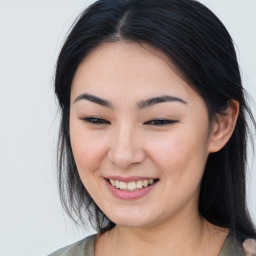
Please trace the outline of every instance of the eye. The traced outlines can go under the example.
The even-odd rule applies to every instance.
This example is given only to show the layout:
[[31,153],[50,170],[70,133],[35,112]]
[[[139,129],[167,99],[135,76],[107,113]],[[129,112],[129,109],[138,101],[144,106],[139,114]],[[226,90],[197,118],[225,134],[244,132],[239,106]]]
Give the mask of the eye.
[[80,118],[87,123],[93,124],[95,125],[110,124],[110,122],[105,120],[101,118],[95,117],[88,117],[84,118]]
[[177,120],[160,119],[159,119],[154,119],[156,120],[151,120],[144,123],[146,124],[158,126],[162,126],[172,124],[178,122]]

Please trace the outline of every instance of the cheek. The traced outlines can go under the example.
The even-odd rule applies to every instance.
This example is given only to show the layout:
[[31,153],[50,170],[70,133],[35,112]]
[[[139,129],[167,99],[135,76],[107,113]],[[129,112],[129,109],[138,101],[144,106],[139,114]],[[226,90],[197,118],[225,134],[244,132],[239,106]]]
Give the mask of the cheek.
[[151,146],[151,155],[157,165],[163,170],[166,175],[172,175],[173,180],[176,178],[181,178],[187,179],[192,178],[198,173],[201,177],[208,154],[205,139],[202,135],[204,134],[200,132],[191,134],[189,131],[184,131],[180,130],[180,131],[167,137],[160,140],[156,140]]
[[79,173],[85,173],[89,171],[91,172],[95,170],[99,167],[100,164],[102,159],[106,153],[106,146],[105,148],[106,143],[104,141],[104,137],[100,136],[94,136],[93,134],[87,133],[85,133],[82,128],[81,130],[79,127],[71,126],[70,129],[70,134],[71,146],[74,157]]
[[76,164],[77,164],[78,170],[87,170],[85,169],[91,170],[97,168],[97,163],[100,163],[96,160],[100,158],[100,145],[95,143],[91,146],[90,145],[87,140],[84,144],[82,139],[81,141],[81,139],[78,141],[75,140],[71,141],[71,145]]
[[101,176],[98,170],[100,170],[100,165],[102,164],[102,160],[104,156],[104,147],[103,149],[104,144],[102,140],[96,139],[94,138],[92,142],[89,136],[81,135],[77,136],[77,135],[71,137],[71,145],[75,161],[80,178],[84,186],[87,190],[96,203],[98,198],[94,196],[99,194],[95,193],[95,189],[98,185],[98,180]]
[[[163,199],[161,203],[159,203],[159,207],[169,210],[171,209],[176,211],[191,201],[192,202],[191,207],[195,207],[198,194],[206,160],[207,158],[207,152],[205,148],[202,144],[203,140],[199,140],[194,137],[187,136],[183,133],[175,136],[170,136],[169,139],[166,139],[152,145],[152,154],[153,160],[159,170],[160,178],[162,181],[164,191],[162,194]],[[167,208],[166,206],[166,202],[172,202]]]

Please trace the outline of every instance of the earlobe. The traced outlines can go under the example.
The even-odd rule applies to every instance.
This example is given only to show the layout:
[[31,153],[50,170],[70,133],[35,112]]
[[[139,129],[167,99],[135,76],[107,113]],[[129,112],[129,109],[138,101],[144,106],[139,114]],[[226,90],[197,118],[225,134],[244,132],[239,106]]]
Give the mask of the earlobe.
[[212,125],[212,130],[210,138],[209,149],[209,153],[213,153],[218,151],[226,145],[232,135],[235,128],[239,112],[239,102],[235,100],[231,100],[228,102],[228,106],[226,112],[222,114],[217,115],[216,119]]

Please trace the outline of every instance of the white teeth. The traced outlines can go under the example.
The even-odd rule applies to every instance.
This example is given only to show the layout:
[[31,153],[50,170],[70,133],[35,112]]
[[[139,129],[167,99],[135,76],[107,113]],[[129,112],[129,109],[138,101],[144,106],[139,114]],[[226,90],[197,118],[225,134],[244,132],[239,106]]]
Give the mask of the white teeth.
[[143,186],[146,187],[148,186],[148,180],[143,180]]
[[121,180],[120,185],[120,189],[125,190],[128,188],[128,184],[126,182],[122,182]]
[[136,186],[139,190],[140,189],[143,187],[143,184],[141,180],[140,180],[136,182]]
[[131,191],[135,190],[136,188],[136,184],[134,180],[133,182],[129,182],[128,185],[128,190]]
[[138,189],[143,189],[141,188],[146,187],[154,183],[154,179],[145,180],[141,180],[129,182],[125,182],[117,180],[115,180],[109,179],[110,183],[115,187],[121,190],[123,190],[134,191]]
[[117,179],[115,182],[115,186],[116,188],[120,188],[120,183]]

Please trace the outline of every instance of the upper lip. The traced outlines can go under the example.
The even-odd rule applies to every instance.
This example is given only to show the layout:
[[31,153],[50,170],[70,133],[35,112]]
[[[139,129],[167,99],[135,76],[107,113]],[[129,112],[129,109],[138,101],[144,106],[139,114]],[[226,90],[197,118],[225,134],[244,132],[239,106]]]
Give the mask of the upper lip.
[[107,177],[103,177],[106,179],[116,180],[124,182],[129,182],[141,180],[144,180],[157,179],[153,177],[134,176],[127,177],[117,176],[109,176]]

